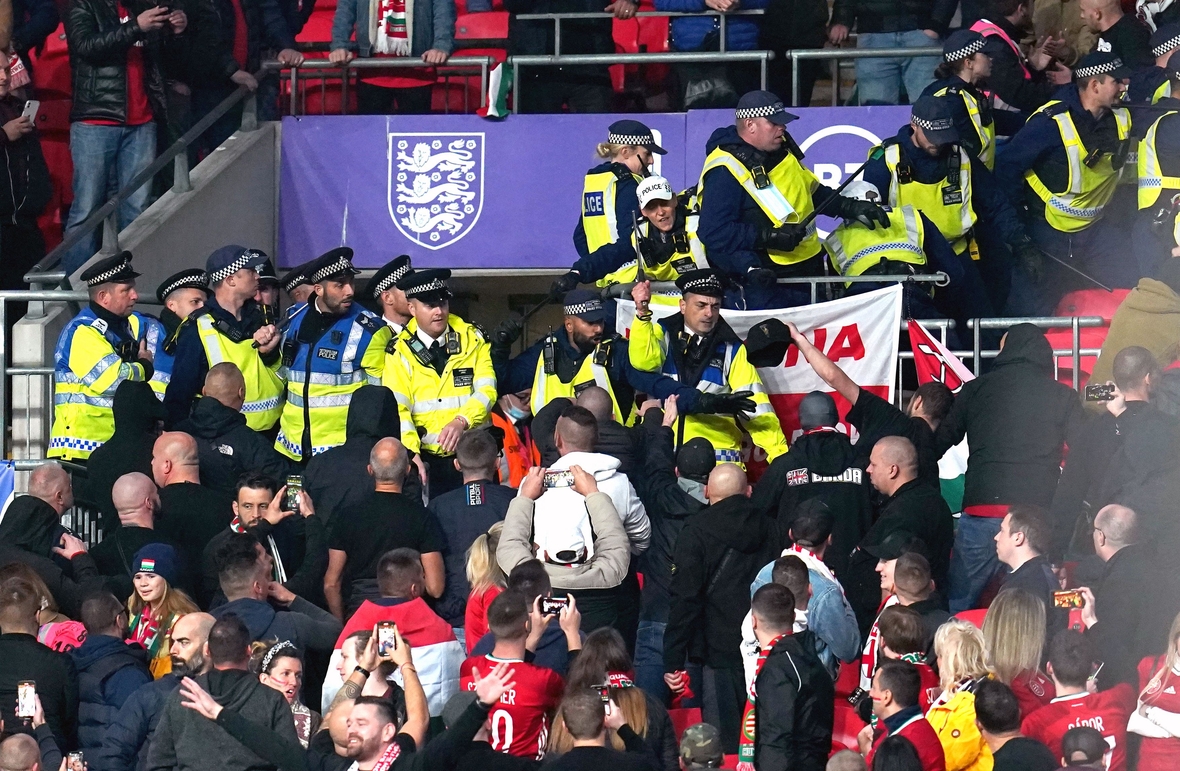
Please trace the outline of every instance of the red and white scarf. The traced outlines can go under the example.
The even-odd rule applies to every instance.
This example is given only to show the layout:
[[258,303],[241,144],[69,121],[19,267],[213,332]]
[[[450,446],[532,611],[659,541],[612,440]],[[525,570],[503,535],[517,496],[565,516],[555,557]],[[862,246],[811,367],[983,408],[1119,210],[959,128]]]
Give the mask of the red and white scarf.
[[[392,741],[387,747],[380,757],[372,767],[370,771],[388,771],[397,759],[401,753],[401,748],[397,741]],[[347,771],[359,771],[359,763],[355,761],[348,767]]]
[[375,53],[396,56],[407,56],[411,55],[412,39],[413,0],[370,0],[370,13],[369,36]]
[[756,741],[756,681],[770,653],[779,642],[791,633],[786,633],[773,638],[768,645],[759,650],[754,679],[747,690],[747,702],[744,708],[742,721],[738,757],[739,763],[738,770],[747,768],[743,763],[752,764],[754,760],[754,753]]

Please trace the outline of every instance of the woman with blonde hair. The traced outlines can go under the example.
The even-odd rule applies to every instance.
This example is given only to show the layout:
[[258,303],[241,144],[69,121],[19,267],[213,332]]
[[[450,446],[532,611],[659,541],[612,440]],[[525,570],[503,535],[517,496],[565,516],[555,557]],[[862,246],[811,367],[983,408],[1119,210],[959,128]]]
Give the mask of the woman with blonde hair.
[[178,558],[176,550],[168,544],[152,543],[144,546],[136,552],[132,560],[134,590],[127,602],[129,621],[128,641],[139,643],[148,651],[150,669],[154,678],[158,679],[171,671],[171,644],[170,633],[173,625],[180,616],[199,611],[196,605],[181,589],[173,588],[179,577]]
[[938,735],[943,747],[947,771],[991,771],[993,767],[992,755],[975,722],[974,689],[979,681],[988,677],[984,649],[984,639],[980,630],[971,623],[958,619],[951,619],[942,625],[935,634],[934,643],[942,692],[931,706],[926,717]]
[[[586,637],[581,651],[571,664],[566,683],[566,693],[588,688],[600,688],[622,711],[626,724],[647,742],[656,761],[658,771],[676,771],[680,768],[676,733],[666,709],[634,684],[633,665],[621,635],[612,628],[606,627],[595,630]],[[545,757],[563,755],[572,748],[574,742],[559,713],[554,722]],[[620,751],[624,749],[623,742],[613,730],[607,733],[611,746]]]
[[282,694],[291,710],[298,739],[306,750],[312,736],[318,732],[321,722],[320,715],[303,704],[301,700],[301,689],[303,681],[303,667],[299,652],[294,644],[287,640],[267,642],[254,642],[251,646],[250,671],[256,673],[262,684]]
[[1136,711],[1131,715],[1127,730],[1142,737],[1139,754],[1138,771],[1174,771],[1180,767],[1180,614],[1173,620],[1168,636],[1166,653],[1160,656],[1144,658],[1138,665],[1141,687]]
[[1022,719],[1032,712],[1050,702],[1056,694],[1052,680],[1040,671],[1043,656],[1047,621],[1046,610],[1043,600],[1030,592],[1016,587],[1001,590],[986,612],[982,628],[988,669],[997,679],[1010,687],[1018,701]]
[[466,651],[469,656],[478,642],[488,631],[487,611],[492,601],[505,589],[506,577],[495,558],[503,523],[498,521],[490,527],[488,532],[478,537],[467,551],[466,575],[471,588],[466,607],[464,623],[464,638]]

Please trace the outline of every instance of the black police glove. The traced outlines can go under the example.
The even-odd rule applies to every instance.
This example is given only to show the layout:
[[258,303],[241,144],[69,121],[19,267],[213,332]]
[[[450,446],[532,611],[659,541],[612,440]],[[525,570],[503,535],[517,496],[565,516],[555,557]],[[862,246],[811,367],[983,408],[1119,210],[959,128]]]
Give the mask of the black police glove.
[[870,201],[841,197],[841,204],[839,208],[839,215],[845,219],[855,219],[865,224],[871,229],[875,229],[878,224],[887,229],[890,223],[888,213],[879,205]]
[[714,393],[702,393],[698,398],[696,411],[700,413],[738,415],[744,413],[753,413],[756,409],[756,404],[752,399],[753,391],[740,391],[733,393],[724,394]]
[[807,235],[807,227],[798,223],[789,223],[776,228],[765,228],[761,230],[755,244],[756,248],[772,249],[778,251],[789,252],[798,246]]
[[581,275],[575,271],[571,271],[556,279],[553,283],[550,290],[550,296],[556,299],[560,299],[564,294],[577,288],[581,281]]
[[520,336],[523,330],[520,321],[516,319],[511,318],[502,322],[492,333],[492,342],[497,345],[506,346],[512,345]]
[[757,287],[768,290],[773,289],[777,283],[777,276],[773,270],[761,267],[752,269],[746,273],[743,282],[745,286]]
[[1039,249],[1030,242],[1025,242],[1015,247],[1017,261],[1035,285],[1041,283],[1044,275],[1044,258]]

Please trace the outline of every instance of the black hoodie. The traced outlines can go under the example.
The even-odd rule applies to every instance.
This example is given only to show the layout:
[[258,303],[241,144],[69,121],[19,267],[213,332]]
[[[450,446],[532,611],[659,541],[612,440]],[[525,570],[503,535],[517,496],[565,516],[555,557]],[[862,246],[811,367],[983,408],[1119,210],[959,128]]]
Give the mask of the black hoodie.
[[[401,430],[397,401],[387,387],[364,385],[353,394],[349,406],[346,425],[346,439],[344,443],[312,458],[304,474],[304,489],[316,503],[316,512],[329,530],[336,513],[353,510],[362,505],[374,491],[375,484],[367,469],[372,448],[380,439],[388,437],[400,438]],[[421,501],[421,483],[412,464],[402,493]]]
[[187,433],[195,438],[198,446],[201,483],[205,486],[235,494],[238,478],[247,472],[260,472],[272,478],[281,486],[291,469],[291,462],[275,450],[272,443],[264,435],[249,428],[244,413],[230,409],[212,397],[203,397],[198,400],[189,418],[178,424],[175,429]]
[[687,658],[701,661],[710,667],[739,669],[743,666],[740,651],[742,621],[750,608],[750,584],[763,566],[777,558],[789,543],[785,529],[775,521],[756,512],[749,498],[735,494],[688,518],[675,543],[670,612],[664,639],[664,663],[666,672],[683,670]]
[[158,433],[158,423],[165,418],[164,408],[146,381],[125,381],[116,388],[113,400],[114,435],[91,454],[87,464],[87,482],[81,496],[85,501],[95,504],[101,513],[103,533],[107,533],[119,526],[117,515],[111,499],[111,490],[118,478],[128,473],[139,472],[152,477],[151,463],[153,446]]
[[1053,350],[1042,332],[1032,324],[1018,324],[1008,329],[1004,345],[990,372],[964,385],[949,414],[936,433],[936,451],[939,456],[967,436],[970,449],[963,502],[964,506],[1029,504],[1050,507],[1059,478],[1064,445],[1077,437],[1085,419],[1078,393],[1053,378]]
[[103,587],[95,562],[87,552],[78,553],[69,563],[69,573],[63,571],[63,563],[53,558],[52,547],[59,546],[63,531],[56,510],[40,499],[29,495],[16,496],[9,506],[0,525],[0,566],[19,562],[30,566],[46,584],[62,613],[77,618],[83,600],[86,595]]

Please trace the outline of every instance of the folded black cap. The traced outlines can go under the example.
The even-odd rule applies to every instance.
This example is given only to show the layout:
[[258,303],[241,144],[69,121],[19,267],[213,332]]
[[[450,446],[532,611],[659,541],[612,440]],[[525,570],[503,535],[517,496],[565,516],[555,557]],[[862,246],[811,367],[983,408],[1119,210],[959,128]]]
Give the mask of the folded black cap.
[[782,363],[792,342],[791,334],[785,323],[777,319],[772,318],[761,322],[753,327],[748,334],[745,344],[747,351],[747,359],[754,367],[777,367]]

